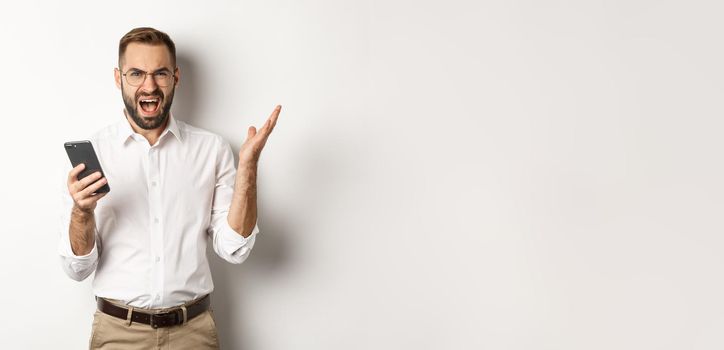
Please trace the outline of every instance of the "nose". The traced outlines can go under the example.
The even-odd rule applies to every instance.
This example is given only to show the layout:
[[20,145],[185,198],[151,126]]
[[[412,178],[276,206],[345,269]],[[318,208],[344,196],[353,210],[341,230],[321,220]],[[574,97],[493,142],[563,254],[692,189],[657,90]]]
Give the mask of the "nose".
[[158,87],[156,83],[152,73],[147,73],[143,82],[140,88],[141,88],[142,91],[151,92],[155,91]]

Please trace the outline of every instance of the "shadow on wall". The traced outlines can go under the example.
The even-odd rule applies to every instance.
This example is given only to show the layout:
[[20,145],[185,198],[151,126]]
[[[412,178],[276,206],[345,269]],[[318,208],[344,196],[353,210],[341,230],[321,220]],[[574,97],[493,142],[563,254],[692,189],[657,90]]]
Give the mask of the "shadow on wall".
[[[244,278],[245,272],[254,271],[251,275],[272,275],[289,265],[290,246],[288,230],[280,214],[273,209],[260,206],[258,223],[260,233],[250,256],[241,266],[228,263],[215,254],[210,243],[207,252],[215,286],[212,296],[212,305],[220,339],[222,349],[254,349],[253,335],[247,332],[248,328],[243,320],[254,320],[254,316],[238,314],[246,310],[247,294],[245,286],[255,282]],[[199,99],[201,88],[205,83],[202,75],[197,74],[194,58],[187,53],[179,53],[177,59],[181,72],[181,81],[173,101],[173,111],[182,111],[177,113],[182,120],[194,126],[204,128],[204,120],[200,118]],[[239,148],[233,149],[236,163]]]
[[246,323],[258,319],[253,315],[244,314],[251,308],[245,307],[249,303],[246,285],[260,282],[245,276],[267,276],[272,275],[286,268],[289,264],[290,244],[287,239],[289,230],[278,220],[279,216],[274,211],[264,210],[262,216],[270,218],[269,220],[259,219],[260,232],[250,256],[241,266],[227,263],[216,255],[210,247],[207,253],[211,267],[215,288],[212,298],[212,304],[219,334],[222,349],[256,349],[254,335],[248,331],[253,328]]
[[[193,57],[187,54],[178,52],[177,55],[177,65],[180,69],[180,82],[176,89],[172,107],[172,113],[180,119],[194,126],[200,126],[198,122],[203,122],[198,119],[199,114],[198,107],[198,98],[200,94],[199,86],[203,85],[196,71]],[[182,111],[177,114],[176,111]]]

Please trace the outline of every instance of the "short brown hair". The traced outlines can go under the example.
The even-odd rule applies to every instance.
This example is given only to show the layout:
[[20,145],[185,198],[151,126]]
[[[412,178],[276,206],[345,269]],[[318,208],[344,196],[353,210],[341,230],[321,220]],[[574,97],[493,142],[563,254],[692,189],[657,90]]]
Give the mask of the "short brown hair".
[[133,42],[155,45],[162,44],[168,48],[174,65],[176,64],[176,50],[174,42],[171,39],[166,33],[150,27],[138,27],[140,28],[135,28],[130,31],[121,38],[119,44],[119,59],[118,64],[121,69],[121,60],[125,52],[128,45]]

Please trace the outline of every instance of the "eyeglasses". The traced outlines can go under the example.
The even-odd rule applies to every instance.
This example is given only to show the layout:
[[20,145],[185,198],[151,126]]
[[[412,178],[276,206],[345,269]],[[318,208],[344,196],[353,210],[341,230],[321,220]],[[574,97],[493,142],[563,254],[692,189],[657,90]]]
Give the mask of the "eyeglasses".
[[149,73],[141,70],[135,69],[131,69],[122,75],[126,77],[126,80],[129,85],[136,87],[142,85],[145,80],[147,75],[151,75],[158,86],[162,87],[166,87],[170,85],[174,82],[174,75],[167,69],[162,69],[155,72]]

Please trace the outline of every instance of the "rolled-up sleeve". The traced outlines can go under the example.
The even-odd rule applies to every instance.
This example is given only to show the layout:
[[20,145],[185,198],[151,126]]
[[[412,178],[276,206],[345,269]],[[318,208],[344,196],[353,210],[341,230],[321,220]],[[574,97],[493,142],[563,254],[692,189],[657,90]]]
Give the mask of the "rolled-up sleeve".
[[[62,268],[69,277],[77,281],[82,281],[95,271],[98,261],[99,254],[98,243],[98,233],[96,229],[95,236],[94,245],[90,253],[80,256],[74,254],[71,247],[69,232],[71,211],[73,207],[73,201],[69,193],[64,179],[61,189],[61,208],[59,228],[60,234],[58,248]],[[67,179],[67,171],[65,175]]]
[[236,175],[236,171],[233,154],[230,145],[222,139],[219,139],[219,148],[216,161],[216,182],[213,197],[210,225],[208,232],[211,236],[213,248],[217,255],[229,262],[235,264],[239,264],[247,259],[254,245],[255,239],[259,231],[258,225],[256,223],[250,235],[246,238],[234,231],[228,223],[228,214],[233,196],[234,184]]

